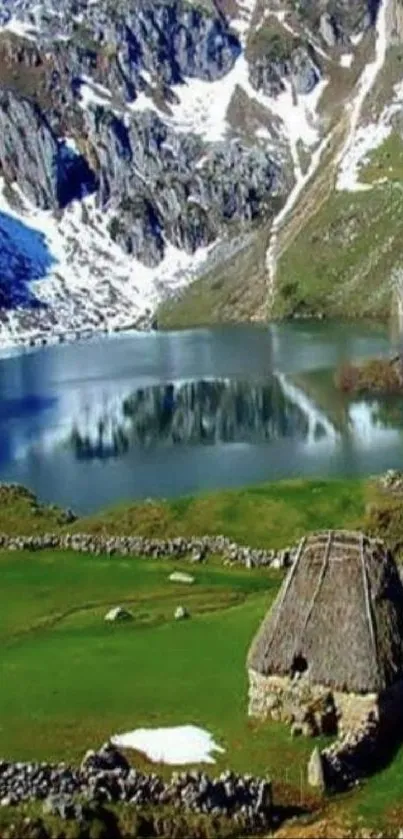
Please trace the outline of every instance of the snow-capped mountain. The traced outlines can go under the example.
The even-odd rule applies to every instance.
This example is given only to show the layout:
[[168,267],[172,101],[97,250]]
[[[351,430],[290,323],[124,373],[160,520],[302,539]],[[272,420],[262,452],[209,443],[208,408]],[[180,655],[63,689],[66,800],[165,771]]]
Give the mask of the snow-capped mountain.
[[[219,277],[225,271],[223,316],[238,316],[230,286],[235,271],[242,271],[240,298],[249,299],[250,283],[259,283],[246,314],[257,320],[275,311],[279,262],[289,246],[289,225],[295,223],[299,235],[322,199],[317,184],[333,178],[331,190],[357,190],[361,160],[388,138],[400,108],[400,88],[383,83],[384,98],[373,127],[362,129],[365,110],[386,65],[390,47],[400,42],[400,0],[204,0],[57,0],[0,0],[0,343],[51,340],[97,330],[151,325],[164,300],[177,300],[197,277]],[[245,252],[252,254],[253,270],[241,259]]]

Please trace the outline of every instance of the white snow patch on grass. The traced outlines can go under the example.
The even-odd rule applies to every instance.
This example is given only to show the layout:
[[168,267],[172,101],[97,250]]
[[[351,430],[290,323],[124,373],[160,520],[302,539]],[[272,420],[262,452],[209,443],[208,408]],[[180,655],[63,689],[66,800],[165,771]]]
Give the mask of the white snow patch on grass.
[[146,755],[152,762],[179,765],[203,763],[214,764],[215,760],[210,753],[215,752],[224,753],[224,749],[216,744],[209,732],[193,725],[186,725],[169,728],[149,729],[137,729],[128,733],[112,737],[111,741],[117,748],[134,749]]
[[359,182],[359,171],[368,161],[370,153],[380,146],[387,138],[391,131],[391,126],[384,122],[380,122],[377,124],[369,125],[360,127],[356,132],[354,142],[347,151],[344,157],[340,168],[336,186],[337,191],[361,192],[370,190],[373,187],[369,184]]

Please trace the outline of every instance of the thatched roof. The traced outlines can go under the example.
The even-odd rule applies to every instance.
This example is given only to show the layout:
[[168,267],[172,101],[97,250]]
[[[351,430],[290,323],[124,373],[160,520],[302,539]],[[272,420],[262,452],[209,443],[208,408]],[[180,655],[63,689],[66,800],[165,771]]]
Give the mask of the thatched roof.
[[361,693],[382,691],[403,676],[403,589],[394,560],[381,542],[370,539],[357,532],[333,531],[313,534],[301,540],[296,559],[287,576],[271,611],[263,622],[251,646],[248,657],[248,667],[263,674],[291,675],[296,669],[305,670],[310,682],[330,686],[337,690]]

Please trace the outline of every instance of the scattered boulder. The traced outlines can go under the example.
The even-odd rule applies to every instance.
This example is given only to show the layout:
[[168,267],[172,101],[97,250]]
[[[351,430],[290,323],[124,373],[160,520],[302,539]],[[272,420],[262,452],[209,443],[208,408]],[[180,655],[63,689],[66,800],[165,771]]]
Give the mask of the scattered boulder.
[[175,610],[174,615],[175,620],[181,620],[186,619],[189,617],[189,613],[187,609],[186,608],[182,606],[178,606]]
[[307,772],[308,776],[308,783],[310,786],[324,790],[325,788],[325,775],[323,758],[318,747],[316,747],[311,754],[308,764],[308,768]]
[[111,743],[107,742],[97,751],[91,750],[87,751],[81,764],[80,771],[82,772],[90,770],[103,771],[111,771],[118,770],[129,773],[130,769],[130,765],[126,757]]
[[173,582],[185,583],[186,584],[191,584],[195,582],[195,578],[191,575],[183,572],[174,572],[169,576],[169,580]]
[[131,612],[121,607],[115,607],[110,609],[105,616],[105,621],[112,622],[127,621],[133,619],[133,616]]

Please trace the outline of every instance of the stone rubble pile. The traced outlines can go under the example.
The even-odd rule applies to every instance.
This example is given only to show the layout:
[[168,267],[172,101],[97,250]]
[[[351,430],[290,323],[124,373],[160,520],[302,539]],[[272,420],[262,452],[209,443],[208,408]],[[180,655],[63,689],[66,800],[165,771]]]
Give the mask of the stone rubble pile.
[[359,728],[346,732],[327,748],[322,751],[321,755],[324,766],[324,774],[326,785],[332,788],[344,788],[353,786],[374,767],[378,757],[381,744],[379,722],[373,715],[369,715]]
[[33,800],[42,800],[44,813],[56,815],[62,818],[78,818],[82,815],[83,803],[99,804],[120,802],[138,806],[147,805],[169,805],[195,813],[228,816],[255,830],[268,824],[272,814],[272,786],[270,780],[255,778],[249,775],[238,775],[230,771],[222,772],[218,778],[209,778],[204,772],[196,771],[173,772],[169,781],[165,781],[155,773],[145,774],[132,768],[124,756],[112,744],[105,744],[98,752],[88,751],[79,769],[62,764],[0,762],[0,806],[10,806]]
[[69,533],[48,533],[43,535],[25,536],[10,536],[6,534],[0,534],[0,550],[44,550],[51,549],[70,550],[97,555],[103,554],[136,555],[157,559],[168,558],[190,558],[191,562],[202,562],[209,554],[222,556],[225,564],[240,564],[248,568],[265,566],[275,569],[287,568],[291,564],[298,548],[287,549],[279,552],[239,545],[223,535],[184,538],[176,537],[169,539],[151,539],[140,536],[113,536],[101,534]]
[[381,488],[388,491],[397,492],[403,492],[403,472],[394,469],[390,469],[383,475],[379,477],[379,484]]

